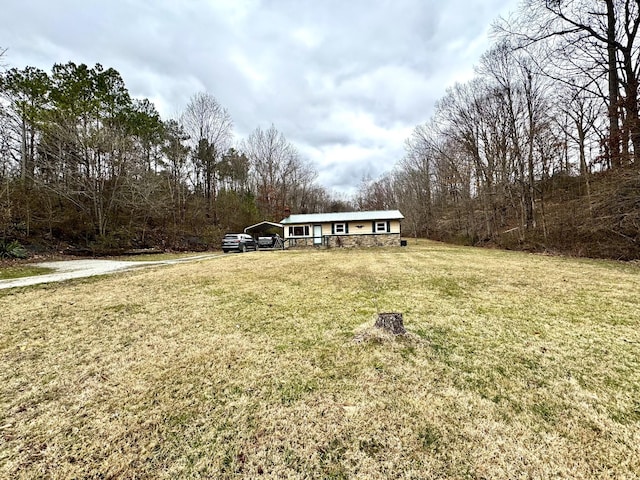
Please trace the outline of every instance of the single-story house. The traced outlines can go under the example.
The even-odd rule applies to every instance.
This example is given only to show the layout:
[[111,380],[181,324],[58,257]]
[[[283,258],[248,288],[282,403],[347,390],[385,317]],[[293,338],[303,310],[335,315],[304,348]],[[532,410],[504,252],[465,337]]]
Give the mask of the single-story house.
[[401,246],[401,221],[405,217],[397,210],[385,210],[383,211],[370,211],[312,214],[293,214],[283,219],[280,223],[284,228],[284,235],[285,243],[292,247],[313,246],[342,247],[367,246]]

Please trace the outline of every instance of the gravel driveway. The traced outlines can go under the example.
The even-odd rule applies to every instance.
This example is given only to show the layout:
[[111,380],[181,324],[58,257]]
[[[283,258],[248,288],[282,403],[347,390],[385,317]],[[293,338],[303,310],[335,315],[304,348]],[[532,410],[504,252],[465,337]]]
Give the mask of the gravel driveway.
[[52,268],[56,272],[47,274],[35,276],[12,279],[0,280],[0,289],[20,287],[44,283],[57,282],[77,278],[81,278],[108,274],[120,271],[157,265],[167,265],[197,261],[217,257],[223,255],[217,254],[206,254],[201,255],[170,260],[154,261],[122,261],[93,259],[75,260],[68,260],[37,263],[33,266]]

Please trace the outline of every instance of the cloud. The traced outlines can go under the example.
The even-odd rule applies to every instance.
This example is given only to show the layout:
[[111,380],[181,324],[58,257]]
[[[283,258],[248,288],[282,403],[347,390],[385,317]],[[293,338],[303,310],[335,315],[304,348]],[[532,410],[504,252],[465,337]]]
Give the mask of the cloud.
[[33,64],[48,71],[55,62],[100,63],[120,71],[132,95],[151,99],[165,118],[177,116],[194,93],[204,90],[214,95],[232,114],[238,139],[248,135],[254,128],[275,125],[319,171],[319,180],[329,188],[348,193],[358,186],[363,175],[376,176],[388,170],[403,156],[403,142],[415,125],[429,119],[435,103],[455,81],[465,81],[473,75],[473,65],[488,46],[487,31],[492,20],[517,6],[517,0],[452,0],[445,2],[422,0],[349,0],[240,0],[130,1],[90,2],[75,0],[41,1],[5,0],[2,17],[8,20],[0,33],[0,46],[9,48],[7,62],[18,68]]

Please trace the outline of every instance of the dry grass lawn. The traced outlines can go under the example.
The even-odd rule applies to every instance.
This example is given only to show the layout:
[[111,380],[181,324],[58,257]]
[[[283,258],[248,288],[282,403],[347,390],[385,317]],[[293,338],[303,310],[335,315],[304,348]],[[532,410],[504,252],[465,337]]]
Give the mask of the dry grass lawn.
[[[633,478],[640,477],[640,267],[613,262],[570,259],[410,242],[408,248],[264,253],[226,256],[190,264],[133,271],[112,276],[0,292],[0,478],[468,478],[472,479]],[[402,311],[410,336],[396,339],[370,332],[375,312]]]

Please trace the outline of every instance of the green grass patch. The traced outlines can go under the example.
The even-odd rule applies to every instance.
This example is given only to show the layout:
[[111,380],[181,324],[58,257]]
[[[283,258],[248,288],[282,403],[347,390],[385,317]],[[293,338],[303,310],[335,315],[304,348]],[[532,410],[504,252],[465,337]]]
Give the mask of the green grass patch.
[[54,270],[50,268],[38,267],[32,265],[26,264],[20,264],[16,265],[8,266],[4,267],[0,267],[0,280],[11,279],[33,276],[41,275],[54,272]]

